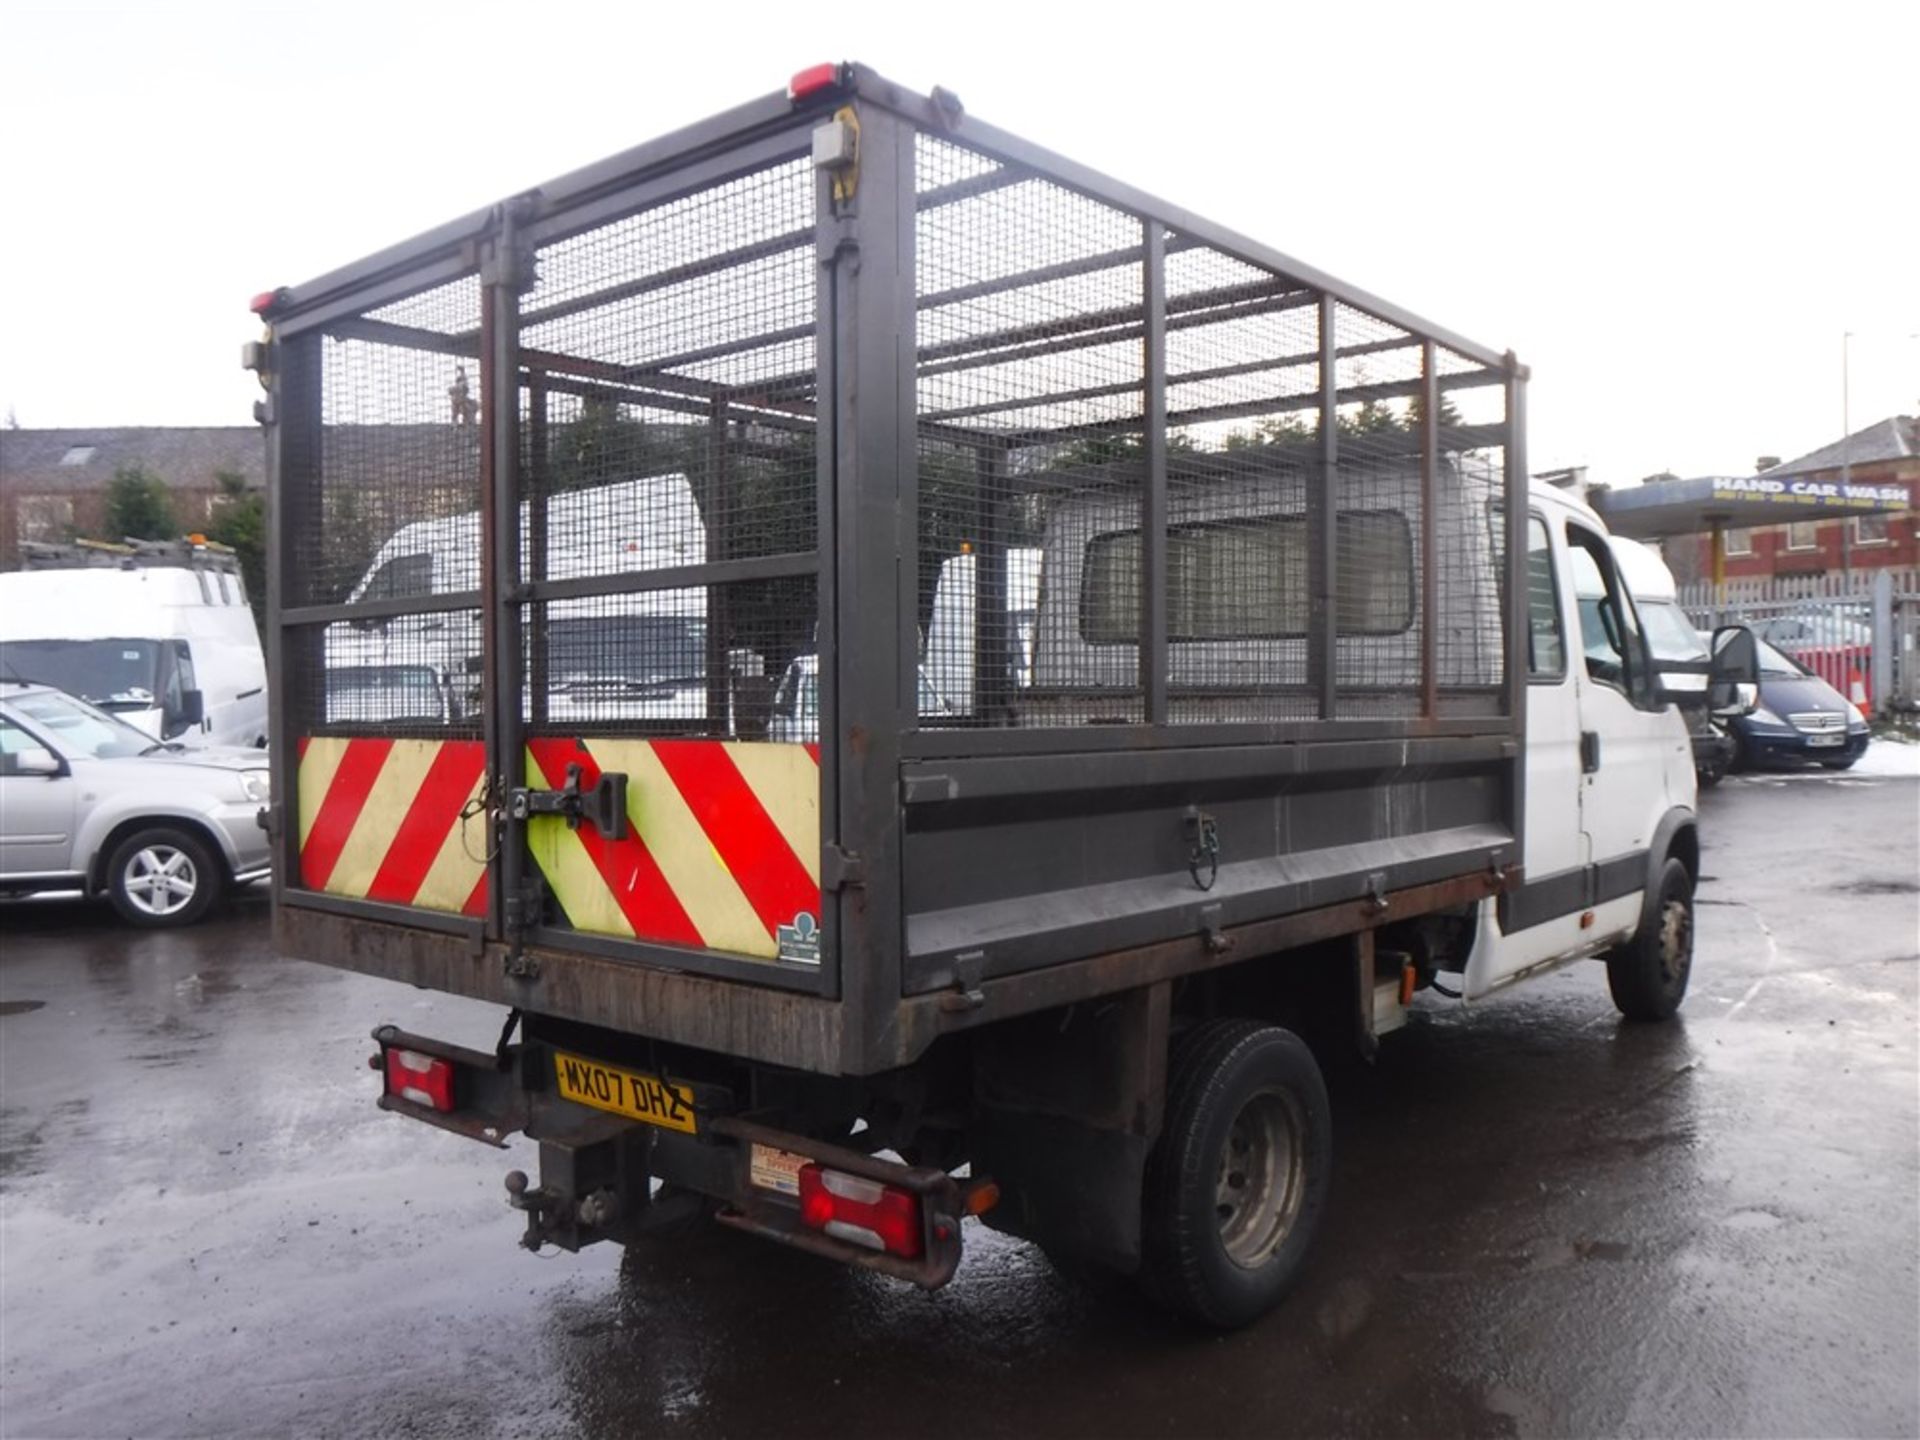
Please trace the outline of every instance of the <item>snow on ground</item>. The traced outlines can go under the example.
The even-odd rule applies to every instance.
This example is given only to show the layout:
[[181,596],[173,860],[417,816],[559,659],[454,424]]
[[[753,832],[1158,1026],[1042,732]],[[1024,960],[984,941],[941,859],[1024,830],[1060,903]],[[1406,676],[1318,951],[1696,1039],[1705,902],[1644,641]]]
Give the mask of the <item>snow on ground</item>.
[[1855,775],[1906,778],[1920,778],[1920,743],[1877,735],[1869,744],[1867,750],[1849,773]]

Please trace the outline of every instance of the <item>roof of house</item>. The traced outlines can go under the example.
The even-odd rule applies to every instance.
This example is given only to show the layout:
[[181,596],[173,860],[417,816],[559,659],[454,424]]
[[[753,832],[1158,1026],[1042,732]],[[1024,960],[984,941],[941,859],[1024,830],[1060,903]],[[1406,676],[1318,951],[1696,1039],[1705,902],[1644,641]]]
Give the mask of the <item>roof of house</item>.
[[1856,466],[1920,457],[1920,419],[1912,416],[1892,416],[1856,431],[1849,436],[1761,472],[1766,477],[1785,477],[1840,469],[1844,463]]
[[220,471],[238,472],[251,487],[264,484],[265,446],[259,426],[222,427],[105,427],[86,429],[0,429],[0,492],[16,494],[70,493],[104,488],[118,469],[137,466],[162,480],[171,489],[209,489]]

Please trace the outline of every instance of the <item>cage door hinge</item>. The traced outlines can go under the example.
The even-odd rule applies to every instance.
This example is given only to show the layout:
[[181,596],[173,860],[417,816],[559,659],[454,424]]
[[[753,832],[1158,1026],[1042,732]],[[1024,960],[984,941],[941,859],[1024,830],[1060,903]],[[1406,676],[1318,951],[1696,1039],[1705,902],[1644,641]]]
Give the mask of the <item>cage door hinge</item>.
[[601,837],[614,841],[625,840],[629,832],[627,805],[628,776],[620,772],[603,772],[591,787],[583,787],[584,767],[576,762],[568,765],[565,785],[556,791],[516,787],[508,792],[508,816],[523,823],[535,815],[560,815],[572,831],[590,823]]
[[827,892],[838,892],[846,888],[865,886],[864,862],[858,854],[847,851],[835,844],[829,843],[823,846],[820,881],[821,889]]
[[527,954],[524,947],[526,933],[543,910],[545,893],[543,881],[537,873],[524,878],[517,890],[507,892],[502,909],[503,931],[508,944],[502,959],[504,973],[509,978],[530,981],[537,979],[541,968],[537,957]]

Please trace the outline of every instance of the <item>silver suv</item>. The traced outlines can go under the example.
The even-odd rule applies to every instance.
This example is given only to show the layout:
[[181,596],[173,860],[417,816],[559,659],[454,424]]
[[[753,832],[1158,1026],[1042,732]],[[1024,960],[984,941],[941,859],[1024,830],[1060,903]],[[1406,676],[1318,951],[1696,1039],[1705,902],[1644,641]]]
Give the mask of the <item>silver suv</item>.
[[269,871],[268,838],[258,822],[270,794],[265,752],[255,749],[186,749],[153,738],[95,707],[49,687],[0,681],[0,891],[15,893],[78,889],[107,895],[124,919],[141,926],[182,926],[203,917],[230,885],[264,877]]

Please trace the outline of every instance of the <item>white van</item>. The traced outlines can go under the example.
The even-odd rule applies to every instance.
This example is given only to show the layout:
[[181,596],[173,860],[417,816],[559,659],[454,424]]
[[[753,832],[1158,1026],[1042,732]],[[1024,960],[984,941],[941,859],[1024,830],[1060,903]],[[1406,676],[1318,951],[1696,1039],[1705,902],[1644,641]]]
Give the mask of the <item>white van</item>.
[[191,746],[265,746],[268,726],[266,661],[236,559],[223,547],[192,541],[132,544],[27,545],[25,570],[0,574],[0,678],[54,687],[94,704],[162,741]]
[[[548,602],[541,634],[548,676],[545,711],[551,721],[698,720],[706,715],[706,594],[703,586]],[[442,612],[338,622],[325,635],[328,722],[430,721],[468,716],[477,704],[480,624],[477,612]],[[559,493],[547,501],[546,579],[563,580],[703,564],[707,555],[705,529],[690,482],[678,472]],[[480,514],[471,511],[406,525],[385,542],[348,598],[349,604],[476,591],[480,583]],[[522,503],[520,522],[522,574],[528,569],[530,505]]]
[[[926,640],[922,682],[931,686],[951,715],[972,716],[975,712],[975,667],[976,581],[979,557],[970,551],[945,560],[938,576]],[[1005,552],[1005,595],[1006,631],[1003,637],[1008,669],[1005,685],[1016,692],[1031,687],[1033,675],[1033,642],[1038,613],[1042,550],[1037,547],[1012,547]]]

